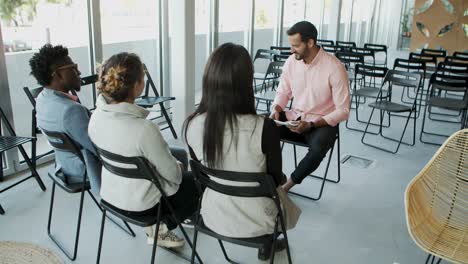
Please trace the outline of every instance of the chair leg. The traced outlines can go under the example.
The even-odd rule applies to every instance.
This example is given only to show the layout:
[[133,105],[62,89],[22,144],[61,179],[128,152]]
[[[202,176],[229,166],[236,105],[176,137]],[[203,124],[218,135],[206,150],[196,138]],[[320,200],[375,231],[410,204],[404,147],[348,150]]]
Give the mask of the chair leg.
[[102,210],[102,216],[101,225],[99,241],[98,248],[97,258],[96,263],[98,264],[100,263],[100,259],[102,247],[103,237],[105,224],[106,214],[106,210]]
[[292,264],[292,259],[290,250],[288,237],[286,227],[284,221],[283,215],[281,213],[280,215],[280,222],[282,230],[283,235],[285,240],[287,253],[288,261],[289,264]]
[[440,258],[436,261],[438,262],[435,262],[437,258],[437,257],[431,254],[428,254],[427,258],[426,259],[425,264],[441,264],[439,263],[443,260]]
[[228,257],[227,252],[225,249],[225,248],[221,240],[218,239],[219,244],[222,250],[224,256],[226,260],[230,263],[238,263],[232,260]]
[[50,229],[52,217],[53,206],[55,190],[55,183],[53,183],[52,191],[51,196],[51,202],[50,206],[48,223],[47,230],[49,236],[52,240],[59,248],[70,260],[74,261],[76,258],[78,247],[79,238],[81,223],[82,214],[84,201],[84,196],[85,192],[84,189],[84,185],[81,194],[77,224],[73,254],[70,254],[58,241],[55,237],[51,234]]
[[[24,146],[18,146],[18,148],[25,161],[30,169],[33,177],[35,178],[40,187],[43,192],[44,190],[45,192],[46,188],[42,180],[36,170],[35,166],[27,154],[23,147]],[[34,159],[36,158],[34,157],[33,157]]]
[[157,215],[157,220],[154,234],[153,235],[154,239],[153,242],[152,253],[151,262],[149,263],[153,264],[155,260],[157,244],[158,237],[160,225],[161,219],[161,203],[159,203]]
[[168,115],[168,114],[164,106],[164,103],[159,103],[161,111],[162,112],[165,118],[172,133],[174,138],[177,139],[177,134]]
[[0,214],[3,215],[5,214],[5,212],[2,206],[0,204]]
[[190,263],[193,264],[195,259],[195,255],[197,242],[198,236],[198,231],[195,226],[193,241],[193,243],[191,259]]
[[[110,220],[121,229],[126,233],[133,237],[135,237],[136,236],[134,232],[128,224],[127,222],[123,221],[122,222],[124,223],[125,227],[124,227],[116,222],[115,220],[108,215],[108,219]],[[98,202],[92,193],[88,190],[87,191],[88,193],[94,202],[97,206],[100,211],[103,212],[104,210],[99,204]]]

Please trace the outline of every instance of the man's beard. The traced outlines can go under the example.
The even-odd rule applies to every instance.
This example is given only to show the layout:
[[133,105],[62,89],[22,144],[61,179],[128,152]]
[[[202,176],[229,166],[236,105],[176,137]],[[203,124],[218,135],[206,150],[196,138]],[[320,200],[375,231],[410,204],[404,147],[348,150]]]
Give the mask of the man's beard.
[[307,49],[305,49],[303,54],[299,54],[295,53],[295,59],[301,61],[299,60],[304,60],[305,56],[306,58],[309,53],[309,50]]

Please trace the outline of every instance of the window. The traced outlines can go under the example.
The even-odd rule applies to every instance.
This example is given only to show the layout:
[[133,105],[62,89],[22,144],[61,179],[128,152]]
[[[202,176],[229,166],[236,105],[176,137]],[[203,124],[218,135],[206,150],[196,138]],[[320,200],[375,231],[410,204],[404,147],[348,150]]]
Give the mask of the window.
[[285,46],[289,46],[289,44],[287,36],[287,30],[296,23],[305,19],[305,0],[284,0],[284,6],[283,27],[283,32],[282,45]]
[[277,21],[278,1],[264,0],[255,0],[255,9],[254,32],[254,39],[253,52],[252,56],[256,55],[255,54],[256,50],[261,49],[269,49],[274,43],[274,29],[276,25]]
[[219,33],[219,45],[228,42],[232,42],[240,45],[244,45],[246,38],[245,34],[246,34],[248,30],[249,20],[249,15],[251,8],[250,0],[223,0],[219,2],[219,25],[218,29]]

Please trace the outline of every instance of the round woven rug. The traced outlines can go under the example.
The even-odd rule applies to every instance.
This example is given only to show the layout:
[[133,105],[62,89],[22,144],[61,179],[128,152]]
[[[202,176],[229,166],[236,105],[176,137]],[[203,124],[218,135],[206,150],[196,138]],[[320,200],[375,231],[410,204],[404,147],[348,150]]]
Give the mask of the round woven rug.
[[52,251],[34,244],[21,242],[4,241],[0,241],[0,264],[63,264],[64,262]]

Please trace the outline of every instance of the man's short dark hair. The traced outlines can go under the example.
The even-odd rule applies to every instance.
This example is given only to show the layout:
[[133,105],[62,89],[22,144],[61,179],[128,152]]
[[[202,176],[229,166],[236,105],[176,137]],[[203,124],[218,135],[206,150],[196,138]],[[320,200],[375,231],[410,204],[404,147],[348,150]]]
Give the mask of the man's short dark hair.
[[300,21],[293,25],[287,32],[288,36],[291,36],[296,34],[299,33],[301,37],[302,42],[307,42],[311,39],[313,39],[315,44],[317,40],[317,30],[315,26],[311,23],[307,21]]
[[51,66],[55,65],[64,61],[68,55],[68,49],[60,45],[54,46],[47,44],[40,48],[38,52],[34,54],[32,58],[28,61],[31,69],[31,73],[35,78],[40,85],[45,86],[50,84],[52,80],[52,74],[53,70]]

